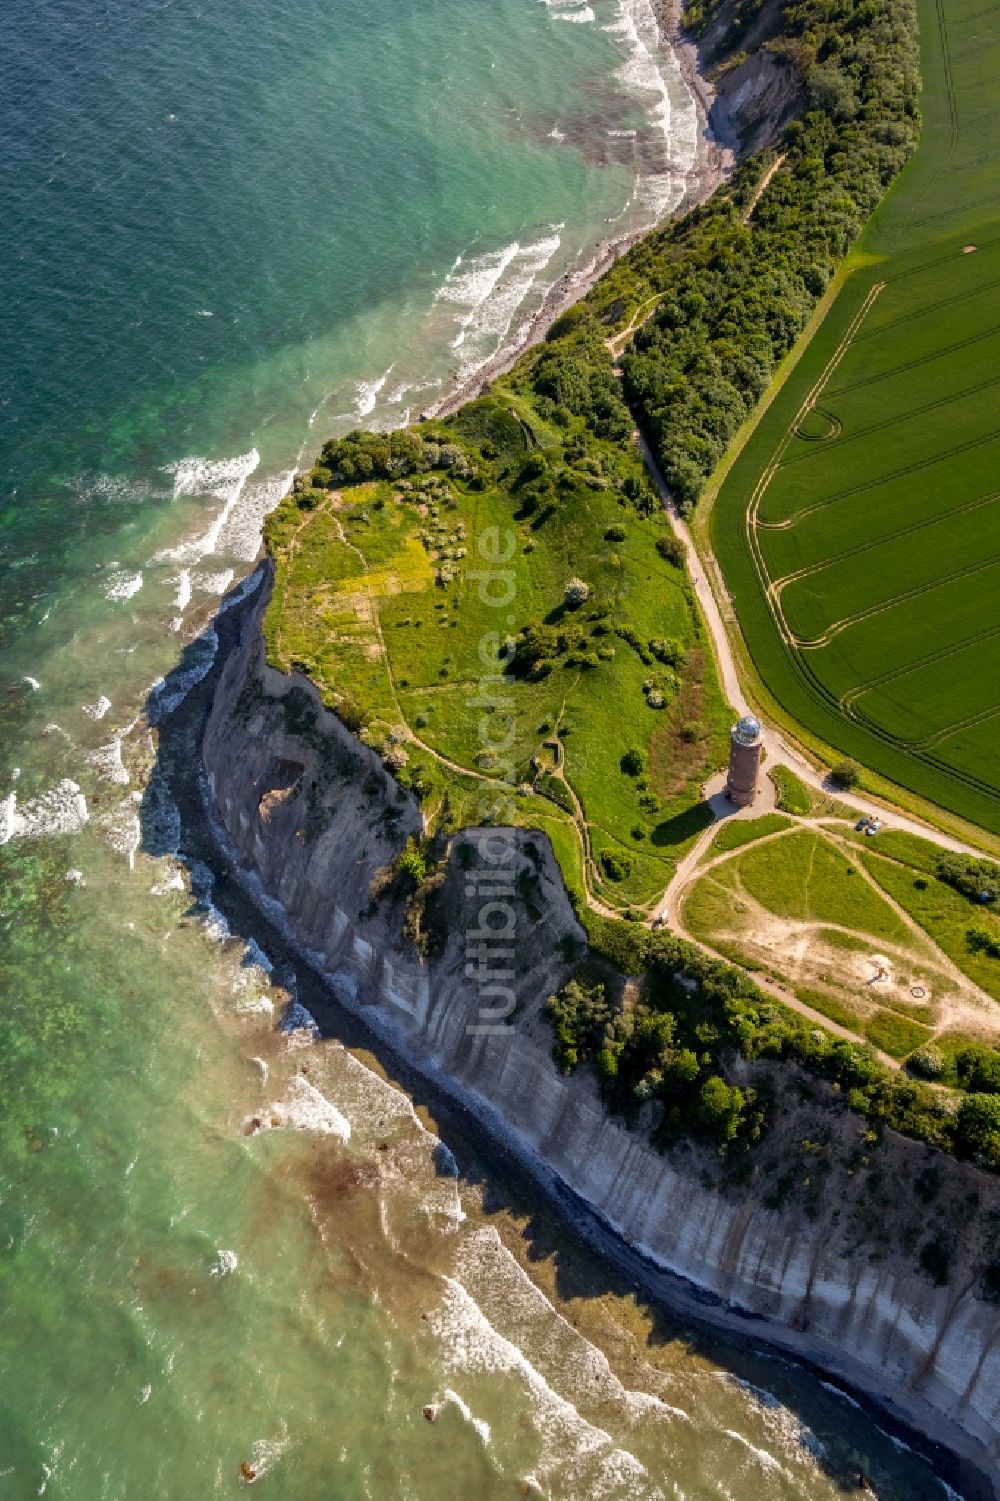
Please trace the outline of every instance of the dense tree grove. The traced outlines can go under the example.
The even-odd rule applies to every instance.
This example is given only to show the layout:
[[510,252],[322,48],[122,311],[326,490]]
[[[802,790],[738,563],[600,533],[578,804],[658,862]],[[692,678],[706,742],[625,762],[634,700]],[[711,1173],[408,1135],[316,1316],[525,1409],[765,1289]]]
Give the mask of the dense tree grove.
[[[915,14],[910,0],[806,0],[784,7],[778,36],[766,45],[799,75],[804,111],[784,132],[785,162],[744,226],[739,181],[664,236],[663,303],[624,361],[626,393],[658,453],[667,481],[679,502],[693,502],[737,430],[767,386],[778,363],[801,332],[833,272],[915,145],[918,123],[918,64]],[[760,174],[760,161],[750,161],[740,175]]]
[[[918,59],[913,0],[804,0],[780,10],[765,50],[796,80],[801,112],[786,128],[780,146],[786,158],[746,225],[742,220],[767,159],[752,157],[712,199],[642,243],[600,284],[579,311],[558,321],[533,369],[534,390],[554,407],[580,415],[603,437],[624,438],[636,416],[650,441],[676,501],[691,505],[733,437],[767,387],[781,359],[798,337],[841,260],[915,145],[918,127]],[[661,301],[622,358],[625,400],[617,389],[604,341],[625,319],[639,283]],[[695,29],[725,24],[715,53],[733,50],[759,6],[725,7],[705,3],[688,12]]]
[[354,483],[376,479],[399,480],[407,476],[437,469],[452,469],[461,478],[470,479],[472,468],[465,450],[457,443],[440,441],[434,437],[426,438],[413,428],[385,433],[356,430],[339,439],[332,439],[324,444],[319,461],[299,483],[317,489],[325,489],[337,484]]
[[[693,503],[733,436],[767,386],[778,363],[797,338],[834,271],[915,145],[918,126],[918,63],[915,14],[910,0],[806,0],[783,8],[779,33],[766,46],[799,76],[804,113],[786,128],[782,145],[787,158],[744,226],[740,191],[720,194],[662,238],[667,265],[660,283],[664,300],[624,361],[627,397],[658,453],[667,481],[679,503]],[[760,161],[751,161],[741,175],[760,172]]]

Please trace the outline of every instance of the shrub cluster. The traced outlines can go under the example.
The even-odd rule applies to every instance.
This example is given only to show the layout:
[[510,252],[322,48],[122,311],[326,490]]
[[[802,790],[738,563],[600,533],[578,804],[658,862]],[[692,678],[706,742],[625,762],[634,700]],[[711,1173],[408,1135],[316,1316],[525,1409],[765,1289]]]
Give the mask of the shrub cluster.
[[1000,898],[1000,865],[987,859],[957,854],[945,854],[937,861],[936,872],[939,879],[950,885],[971,901],[990,904]]
[[412,428],[387,433],[354,430],[343,438],[331,439],[323,445],[320,459],[310,472],[307,483],[313,488],[325,488],[342,483],[354,483],[378,479],[395,480],[434,469],[453,469],[460,477],[469,478],[473,472],[465,451],[459,444],[427,438]]
[[[722,1146],[756,1141],[765,1124],[766,1101],[745,1096],[741,1105],[730,1095],[728,1109],[721,1108],[722,1092],[713,1084],[709,1103],[700,1098],[703,1086],[716,1075],[726,1084],[729,1066],[736,1057],[791,1061],[828,1083],[848,1106],[870,1121],[1000,1171],[1000,1053],[988,1048],[967,1048],[958,1058],[959,1082],[968,1090],[957,1113],[934,1087],[883,1065],[869,1046],[834,1037],[765,995],[745,972],[708,956],[676,935],[601,916],[581,907],[578,914],[588,927],[591,951],[626,974],[647,974],[643,993],[624,1013],[604,1004],[599,1017],[590,1013],[586,1038],[576,1025],[574,1007],[563,1004],[563,992],[549,1003],[548,1014],[556,1027],[561,1067],[592,1064],[608,1107],[629,1119],[648,1101],[660,1105],[656,1133],[661,1142],[681,1133],[708,1133]],[[710,1127],[711,1095],[720,1109]]]

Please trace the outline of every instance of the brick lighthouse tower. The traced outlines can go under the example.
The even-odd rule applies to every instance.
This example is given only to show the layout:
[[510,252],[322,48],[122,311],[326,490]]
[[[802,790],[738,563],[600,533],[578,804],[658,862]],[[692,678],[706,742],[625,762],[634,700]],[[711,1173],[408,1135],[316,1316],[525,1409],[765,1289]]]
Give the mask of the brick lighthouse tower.
[[729,766],[726,787],[726,796],[739,806],[748,806],[754,802],[759,789],[760,773],[763,746],[761,724],[753,715],[746,715],[732,728],[731,735]]

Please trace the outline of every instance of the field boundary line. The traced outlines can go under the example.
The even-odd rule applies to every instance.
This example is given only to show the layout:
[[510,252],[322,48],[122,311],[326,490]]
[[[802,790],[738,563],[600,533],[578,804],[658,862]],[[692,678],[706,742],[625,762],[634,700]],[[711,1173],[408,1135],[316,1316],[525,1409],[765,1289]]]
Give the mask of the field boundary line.
[[853,704],[867,693],[905,676],[912,671],[916,671],[952,656],[963,650],[991,639],[1000,634],[1000,624],[984,630],[955,643],[937,649],[920,658],[865,681],[846,691],[839,701],[839,705],[845,713],[853,716]]

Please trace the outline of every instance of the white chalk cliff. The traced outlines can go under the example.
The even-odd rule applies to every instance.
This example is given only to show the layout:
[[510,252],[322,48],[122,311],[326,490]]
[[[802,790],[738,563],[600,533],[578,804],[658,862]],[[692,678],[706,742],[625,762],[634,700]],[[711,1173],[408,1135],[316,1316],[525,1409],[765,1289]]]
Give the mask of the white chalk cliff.
[[[982,1245],[958,1239],[948,1284],[939,1288],[920,1270],[913,1246],[895,1247],[891,1202],[877,1248],[858,1235],[849,1179],[831,1177],[829,1199],[818,1214],[765,1208],[759,1187],[716,1190],[690,1147],[664,1158],[645,1138],[608,1118],[586,1070],[564,1078],[550,1059],[551,1033],[540,1012],[546,997],[567,977],[566,939],[582,939],[546,838],[520,830],[516,864],[536,916],[519,924],[513,984],[518,999],[512,1027],[482,1031],[483,997],[466,972],[466,932],[477,908],[454,848],[436,902],[442,933],[440,951],[423,963],[400,934],[400,907],[387,898],[371,903],[370,885],[421,825],[418,808],[385,771],[378,756],[348,733],[303,677],[285,677],[265,665],[260,626],[267,587],[241,620],[240,639],[223,668],[202,743],[208,790],[232,856],[279,906],[299,945],[328,976],[342,1001],[365,1014],[399,1051],[434,1075],[516,1145],[539,1173],[554,1175],[644,1255],[716,1297],[718,1306],[689,1300],[702,1317],[737,1323],[746,1334],[806,1355],[968,1459],[987,1477],[977,1491],[987,1496],[1000,1467],[1000,1307],[981,1297]],[[995,1179],[889,1133],[892,1170],[911,1179],[935,1160],[966,1197],[979,1194],[977,1216],[1000,1203]]]

